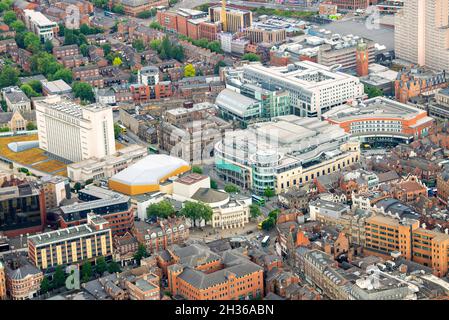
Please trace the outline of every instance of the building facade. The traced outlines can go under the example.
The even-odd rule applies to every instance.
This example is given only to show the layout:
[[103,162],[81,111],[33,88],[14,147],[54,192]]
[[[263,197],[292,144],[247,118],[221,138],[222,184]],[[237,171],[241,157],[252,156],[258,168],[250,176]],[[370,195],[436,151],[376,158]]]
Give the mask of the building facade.
[[59,96],[51,96],[35,102],[39,141],[39,147],[44,150],[56,156],[69,161],[76,162],[94,157],[101,158],[116,153],[115,146],[113,123],[112,109],[103,105],[95,104],[83,107]]

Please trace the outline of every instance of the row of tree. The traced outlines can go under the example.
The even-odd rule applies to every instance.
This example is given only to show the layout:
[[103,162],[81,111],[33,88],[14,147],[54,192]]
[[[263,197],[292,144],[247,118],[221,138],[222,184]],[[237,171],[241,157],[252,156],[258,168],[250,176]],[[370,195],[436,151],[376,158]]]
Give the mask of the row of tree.
[[200,202],[186,201],[182,209],[177,212],[173,206],[170,202],[166,200],[161,201],[150,205],[147,209],[147,213],[148,217],[152,218],[154,217],[163,218],[163,219],[175,216],[180,216],[188,218],[196,225],[197,221],[205,220],[206,222],[211,220],[212,216],[212,210],[210,206],[206,204]]
[[210,42],[207,38],[203,38],[196,40],[181,34],[182,35],[178,35],[178,39],[185,40],[191,43],[196,46],[203,48],[208,49],[213,52],[218,53],[223,53],[220,42],[216,40]]
[[[107,263],[104,257],[99,257],[96,261],[94,268],[89,261],[84,261],[81,267],[81,282],[89,282],[94,274],[101,276],[107,271],[110,273],[115,273],[121,271],[120,267],[118,263],[114,261]],[[44,277],[41,283],[40,292],[44,294],[52,290],[62,288],[65,284],[68,276],[65,272],[64,267],[60,265],[58,265],[55,270],[51,279],[47,276]]]
[[184,52],[184,48],[180,45],[173,42],[166,36],[161,40],[157,39],[150,41],[150,47],[157,52],[160,58],[164,60],[169,59],[175,59],[181,62],[184,61],[185,57]]

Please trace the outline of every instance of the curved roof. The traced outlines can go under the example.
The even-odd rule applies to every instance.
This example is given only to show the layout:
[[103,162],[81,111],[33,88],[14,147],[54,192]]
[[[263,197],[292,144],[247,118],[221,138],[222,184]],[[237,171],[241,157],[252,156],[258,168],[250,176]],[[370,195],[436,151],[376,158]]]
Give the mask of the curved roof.
[[39,147],[39,141],[37,140],[33,141],[26,141],[12,142],[7,145],[10,150],[14,152],[19,152],[24,151],[30,149]]
[[235,114],[240,116],[244,116],[248,109],[254,105],[258,103],[258,101],[240,94],[232,90],[226,88],[219,93],[216,99],[216,103],[217,105],[227,109]]
[[169,178],[174,172],[183,167],[189,167],[188,163],[182,159],[162,154],[158,154],[154,155],[149,155],[113,176],[110,180],[111,180],[128,185],[154,185],[159,184],[160,181]]

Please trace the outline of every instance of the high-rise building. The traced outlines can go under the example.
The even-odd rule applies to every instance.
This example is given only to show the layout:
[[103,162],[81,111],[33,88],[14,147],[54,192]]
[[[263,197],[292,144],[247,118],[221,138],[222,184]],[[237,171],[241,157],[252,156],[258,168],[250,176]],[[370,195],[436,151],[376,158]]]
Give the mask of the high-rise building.
[[443,70],[449,68],[449,0],[410,0],[405,2],[403,9],[396,14],[395,19],[395,49],[396,57],[404,60],[434,69]]
[[225,21],[223,21],[224,15],[222,15],[223,6],[220,6],[209,7],[209,15],[211,22],[219,21],[223,23],[223,31],[232,33],[239,32],[243,32],[245,28],[252,26],[252,12],[247,10],[238,9],[230,7],[229,6],[225,8],[226,12]]
[[116,153],[115,147],[112,108],[99,104],[94,104],[86,106],[81,106],[71,101],[60,96],[50,96],[35,102],[39,141],[39,147],[47,152],[65,160],[76,162],[94,157],[100,158]]

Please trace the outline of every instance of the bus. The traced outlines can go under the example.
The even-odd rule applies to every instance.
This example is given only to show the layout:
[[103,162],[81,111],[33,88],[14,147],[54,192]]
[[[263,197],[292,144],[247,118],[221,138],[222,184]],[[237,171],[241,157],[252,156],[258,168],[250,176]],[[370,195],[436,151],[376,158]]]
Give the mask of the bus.
[[108,17],[112,17],[111,18],[115,16],[115,13],[105,10],[104,11],[104,16]]
[[149,146],[148,149],[149,152],[154,154],[158,154],[159,152],[158,148],[151,146]]
[[263,247],[267,247],[269,245],[270,237],[271,236],[265,236],[261,242],[262,246]]
[[252,202],[253,200],[256,204],[260,206],[264,206],[265,204],[265,199],[263,199],[263,198],[253,194],[252,197]]
[[127,132],[127,128],[124,126],[120,124],[117,125],[121,128],[120,129],[122,134],[126,134]]

